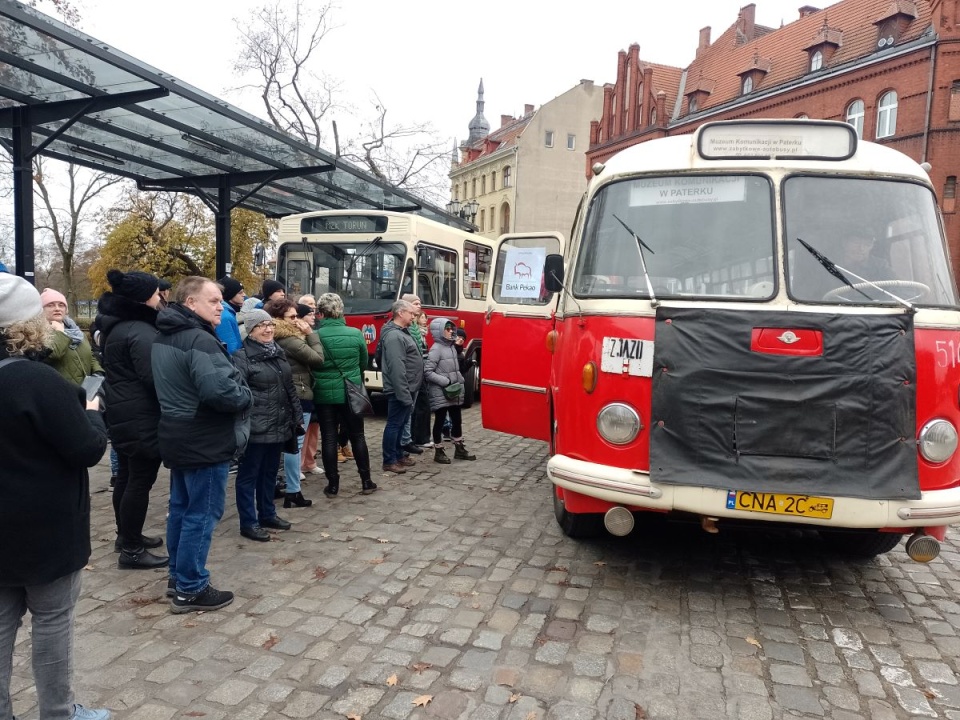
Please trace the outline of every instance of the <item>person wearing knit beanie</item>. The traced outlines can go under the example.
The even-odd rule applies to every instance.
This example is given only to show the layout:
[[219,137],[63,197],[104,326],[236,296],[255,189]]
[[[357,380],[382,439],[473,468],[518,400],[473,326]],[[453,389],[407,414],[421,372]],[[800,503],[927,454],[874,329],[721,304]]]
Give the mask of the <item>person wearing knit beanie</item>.
[[302,319],[308,315],[315,312],[314,308],[313,308],[308,305],[298,303],[296,306],[297,312],[297,317]]
[[112,269],[107,272],[107,279],[114,293],[120,296],[139,303],[145,303],[158,293],[159,287],[159,279],[155,276],[146,272],[134,271],[125,273],[116,269]]
[[243,301],[242,297],[238,299],[237,296],[242,294],[243,290],[242,284],[236,279],[230,276],[225,276],[217,281],[223,289],[222,296],[225,301],[234,305],[239,309]]
[[61,303],[65,308],[67,305],[67,301],[64,295],[58,291],[52,288],[45,288],[40,294],[40,300],[43,308],[52,303]]
[[286,296],[286,293],[283,284],[275,280],[264,280],[262,287],[262,300],[265,303],[273,299],[280,299]]
[[274,319],[264,310],[259,309],[254,309],[246,314],[244,321],[244,325],[247,336],[249,336],[253,329],[258,325],[266,321],[273,322]]
[[40,296],[35,287],[24,279],[18,276],[4,273],[0,275],[0,329],[4,329],[16,323],[29,320],[43,313],[43,308]]
[[243,319],[239,315],[243,307],[244,299],[243,289],[241,283],[233,277],[225,276],[217,281],[223,289],[222,296],[222,303],[223,311],[221,317],[221,323],[217,326],[215,331],[217,336],[226,347],[228,354],[233,355],[242,345],[242,337],[239,326]]

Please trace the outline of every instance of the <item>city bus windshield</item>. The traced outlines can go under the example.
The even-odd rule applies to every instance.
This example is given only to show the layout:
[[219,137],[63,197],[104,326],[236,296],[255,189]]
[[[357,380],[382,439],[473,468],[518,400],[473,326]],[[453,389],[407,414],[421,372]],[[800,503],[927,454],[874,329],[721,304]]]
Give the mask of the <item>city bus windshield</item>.
[[406,249],[403,244],[383,242],[378,236],[367,240],[352,242],[326,242],[286,243],[280,246],[278,257],[278,280],[286,286],[290,295],[311,293],[318,297],[322,293],[332,292],[341,296],[346,314],[386,313],[398,297],[403,274]]
[[646,267],[655,297],[699,297],[715,299],[762,299],[772,297],[775,287],[773,196],[770,180],[758,175],[692,175],[646,176],[603,186],[591,203],[579,261],[573,280],[573,295],[586,298],[649,298],[637,237],[643,243]]
[[[934,194],[924,186],[908,182],[869,178],[792,176],[785,180],[783,188],[783,208],[786,234],[788,294],[800,302],[896,305],[896,300],[882,290],[914,304],[955,307],[957,299],[938,219]],[[849,284],[824,266],[833,263]],[[805,247],[798,238],[824,258],[826,263]]]

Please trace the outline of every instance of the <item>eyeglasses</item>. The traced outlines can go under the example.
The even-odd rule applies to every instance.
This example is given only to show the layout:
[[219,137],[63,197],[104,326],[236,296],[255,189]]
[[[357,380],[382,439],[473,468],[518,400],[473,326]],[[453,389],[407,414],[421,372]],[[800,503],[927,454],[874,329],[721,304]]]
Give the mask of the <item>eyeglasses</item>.
[[271,321],[265,321],[258,324],[257,327],[272,328],[276,327],[275,326],[275,322]]

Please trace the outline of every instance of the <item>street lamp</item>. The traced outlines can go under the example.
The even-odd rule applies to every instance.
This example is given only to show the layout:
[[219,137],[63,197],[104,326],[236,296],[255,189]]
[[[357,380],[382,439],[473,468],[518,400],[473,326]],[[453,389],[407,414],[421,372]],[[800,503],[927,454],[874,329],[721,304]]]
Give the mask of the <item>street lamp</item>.
[[446,206],[446,210],[452,215],[459,216],[472,224],[477,214],[479,209],[479,201],[473,200],[463,203],[456,199],[449,202]]

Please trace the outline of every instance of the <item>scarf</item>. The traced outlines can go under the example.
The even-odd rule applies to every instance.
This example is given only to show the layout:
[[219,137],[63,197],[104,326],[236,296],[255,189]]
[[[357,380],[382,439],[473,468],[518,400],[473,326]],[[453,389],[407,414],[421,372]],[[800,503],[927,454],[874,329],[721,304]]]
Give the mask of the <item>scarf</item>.
[[409,333],[415,341],[420,351],[421,355],[426,355],[426,344],[420,327],[418,323],[414,322],[408,328]]
[[84,339],[83,331],[80,328],[70,317],[65,316],[63,321],[64,327],[64,332],[70,340],[70,345],[71,349],[75,349],[81,344]]

